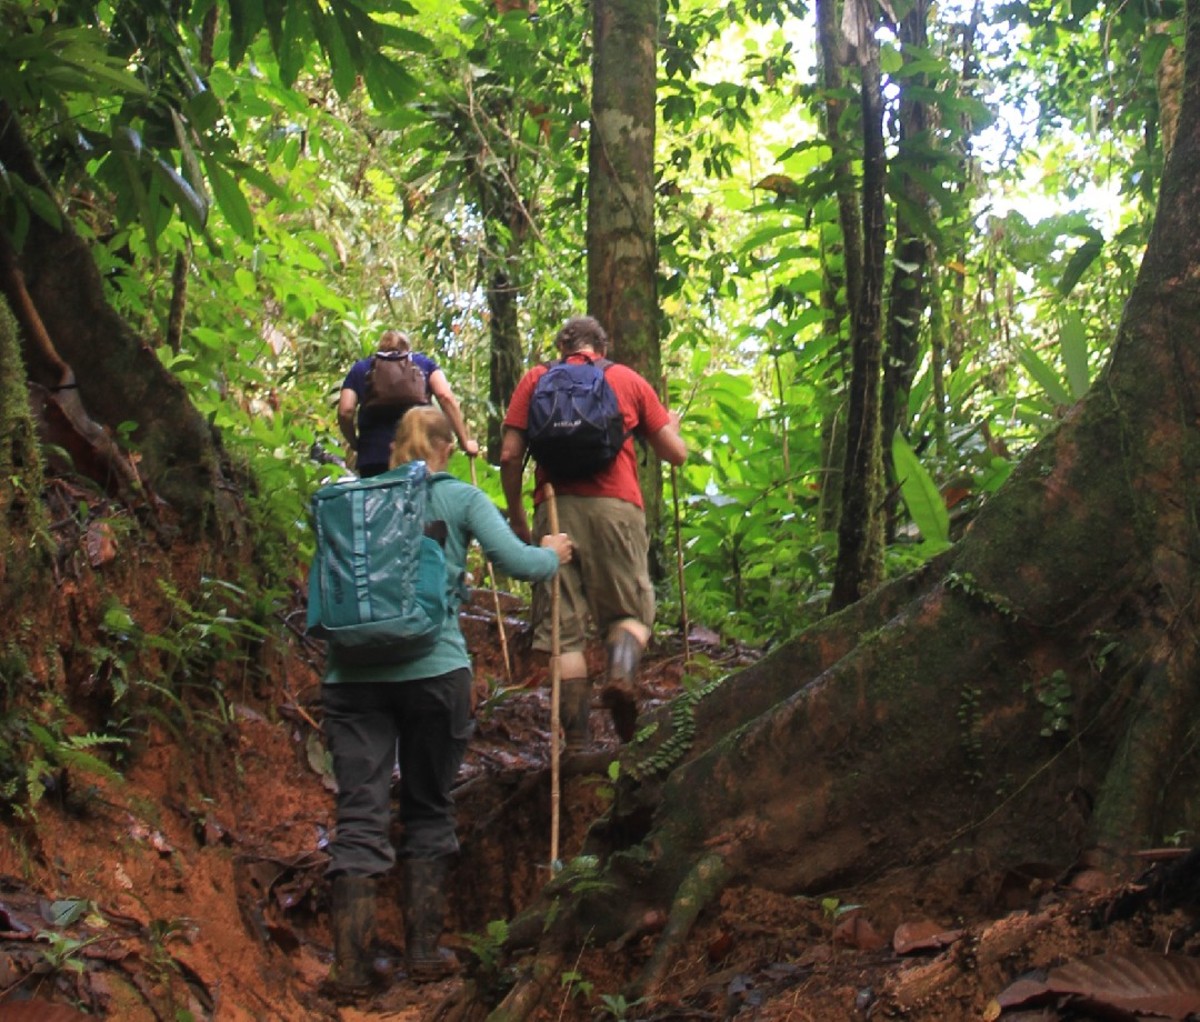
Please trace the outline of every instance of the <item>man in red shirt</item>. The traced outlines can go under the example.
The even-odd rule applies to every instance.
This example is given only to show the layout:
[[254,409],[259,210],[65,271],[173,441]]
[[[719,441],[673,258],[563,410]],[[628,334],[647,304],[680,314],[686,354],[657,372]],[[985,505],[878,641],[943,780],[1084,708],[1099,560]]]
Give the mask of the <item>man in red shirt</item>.
[[[678,467],[686,460],[687,449],[679,431],[679,415],[665,409],[652,386],[639,374],[625,365],[611,364],[605,376],[616,395],[628,435],[615,460],[589,478],[568,480],[548,479],[554,486],[560,528],[575,544],[576,559],[561,570],[561,685],[560,718],[568,752],[580,752],[587,743],[591,688],[584,655],[589,617],[607,644],[607,679],[602,696],[623,742],[633,737],[637,711],[634,681],[641,656],[649,640],[656,610],[654,593],[649,576],[647,530],[632,435],[643,437],[658,457]],[[531,534],[522,498],[522,483],[527,444],[528,415],[535,384],[549,369],[543,364],[529,370],[518,383],[505,416],[500,468],[510,523],[515,533],[528,543],[550,532],[544,485],[548,478],[540,465],[535,470],[534,528]],[[569,318],[555,339],[564,361],[593,361],[607,355],[608,337],[599,322],[589,315]],[[551,650],[549,602],[543,585],[534,590],[535,650]]]

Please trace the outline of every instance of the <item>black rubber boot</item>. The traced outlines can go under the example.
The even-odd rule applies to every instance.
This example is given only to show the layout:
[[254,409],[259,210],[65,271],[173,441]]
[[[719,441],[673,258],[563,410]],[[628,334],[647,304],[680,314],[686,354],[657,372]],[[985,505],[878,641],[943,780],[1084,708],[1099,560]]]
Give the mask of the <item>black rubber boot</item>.
[[565,752],[570,756],[584,751],[590,741],[590,732],[588,724],[592,692],[590,678],[571,678],[562,680],[560,693],[559,720],[565,743]]
[[614,639],[607,645],[608,661],[608,677],[601,694],[601,702],[611,713],[614,728],[622,742],[629,742],[635,736],[638,711],[635,680],[643,649],[642,645],[632,633],[624,629],[616,629]]
[[404,865],[405,968],[410,980],[417,983],[438,981],[456,973],[459,968],[459,962],[451,950],[437,947],[444,926],[445,904],[444,884],[448,867],[447,856],[435,859],[407,859]]
[[331,923],[334,951],[334,961],[324,985],[326,992],[337,997],[354,997],[373,993],[380,988],[380,978],[372,968],[372,950],[376,921],[377,878],[371,877],[358,877],[341,874],[333,880],[332,889]]

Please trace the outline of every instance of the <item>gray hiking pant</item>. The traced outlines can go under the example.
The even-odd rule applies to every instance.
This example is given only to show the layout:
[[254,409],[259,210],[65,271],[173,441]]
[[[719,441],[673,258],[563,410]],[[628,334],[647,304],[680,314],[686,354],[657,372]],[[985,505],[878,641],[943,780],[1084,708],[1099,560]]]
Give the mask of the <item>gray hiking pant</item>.
[[386,872],[395,862],[396,852],[390,839],[392,775],[399,741],[400,785],[401,857],[428,859],[458,852],[452,788],[474,726],[470,713],[471,671],[464,668],[433,678],[400,682],[339,683],[322,685],[324,735],[332,756],[337,785],[335,834],[330,846],[329,875],[373,876]]

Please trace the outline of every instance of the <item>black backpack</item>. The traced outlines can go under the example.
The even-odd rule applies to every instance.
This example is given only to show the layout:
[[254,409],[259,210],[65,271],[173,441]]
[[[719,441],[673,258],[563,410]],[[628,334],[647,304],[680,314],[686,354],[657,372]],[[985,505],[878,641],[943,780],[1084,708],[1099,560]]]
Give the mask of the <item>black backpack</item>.
[[366,375],[366,383],[362,401],[362,408],[374,412],[402,413],[412,406],[429,404],[428,384],[425,375],[408,352],[388,352],[376,352]]
[[614,363],[598,357],[582,362],[560,361],[552,364],[536,383],[531,398],[527,423],[527,441],[529,453],[552,480],[577,480],[594,476],[614,461],[629,435],[615,393],[605,377],[606,368]]

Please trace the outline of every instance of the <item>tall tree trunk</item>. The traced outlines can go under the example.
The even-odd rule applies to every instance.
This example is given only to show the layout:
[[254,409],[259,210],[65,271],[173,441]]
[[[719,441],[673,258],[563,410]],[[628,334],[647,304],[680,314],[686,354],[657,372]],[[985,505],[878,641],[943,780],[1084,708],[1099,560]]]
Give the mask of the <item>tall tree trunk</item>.
[[[630,366],[656,385],[661,375],[654,204],[658,0],[593,0],[592,126],[589,147],[587,234],[588,262],[588,311],[604,325],[612,342],[611,358]],[[651,544],[651,566],[654,578],[664,578],[662,475],[659,459],[647,450],[640,472]]]
[[861,285],[863,260],[861,215],[853,166],[853,148],[844,137],[843,116],[846,111],[846,103],[843,97],[844,81],[842,66],[847,60],[845,41],[841,37],[837,22],[837,0],[817,0],[816,6],[820,69],[824,97],[822,116],[825,137],[833,153],[832,161],[842,238],[841,252],[845,290],[845,308],[856,309]]
[[840,521],[845,473],[847,403],[843,385],[848,378],[850,359],[846,335],[851,309],[856,308],[862,274],[862,234],[857,185],[853,167],[852,148],[844,137],[847,105],[843,96],[844,81],[842,67],[848,56],[837,25],[837,0],[816,0],[817,34],[823,99],[821,117],[825,137],[831,149],[841,239],[834,241],[831,230],[823,230],[821,250],[824,279],[821,296],[824,313],[823,332],[837,341],[839,366],[827,383],[833,398],[822,419],[820,530],[836,533]]
[[[905,77],[899,100],[899,141],[897,163],[900,168],[900,194],[897,201],[896,228],[886,331],[887,339],[881,406],[881,436],[888,486],[885,522],[887,540],[894,539],[899,484],[891,456],[891,439],[897,431],[908,437],[907,405],[920,354],[921,320],[926,307],[925,277],[930,244],[922,228],[928,217],[928,195],[919,178],[930,171],[931,161],[928,154],[933,143],[928,131],[928,109],[920,95],[926,86],[926,76],[921,73]],[[905,62],[923,58],[927,45],[928,0],[916,0],[901,22],[898,33]]]
[[882,459],[880,437],[880,394],[882,359],[881,309],[887,236],[884,199],[887,164],[883,141],[883,107],[878,49],[872,40],[859,52],[864,153],[862,194],[864,254],[861,288],[853,310],[852,333],[853,362],[850,377],[845,474],[838,537],[838,551],[829,606],[830,613],[842,609],[873,589],[882,578],[883,534]]
[[[952,372],[957,368],[969,341],[967,326],[970,314],[966,306],[966,272],[955,272],[947,318],[949,328],[946,338],[944,365]],[[959,74],[962,83],[978,82],[980,72],[979,60],[976,54],[979,27],[983,17],[983,0],[976,0],[967,23],[962,27],[960,52],[961,68]],[[969,193],[972,179],[977,172],[971,150],[970,140],[972,135],[970,114],[962,113],[954,137],[961,152],[959,171],[954,176],[960,196]],[[969,264],[965,237],[955,260],[961,268]]]
[[[522,343],[519,328],[517,294],[514,283],[503,267],[497,267],[492,270],[486,294],[490,315],[489,329],[490,339],[490,367],[489,408],[503,412],[525,368]],[[501,438],[502,415],[494,411],[489,413],[487,425],[487,457],[494,463],[498,463]]]

